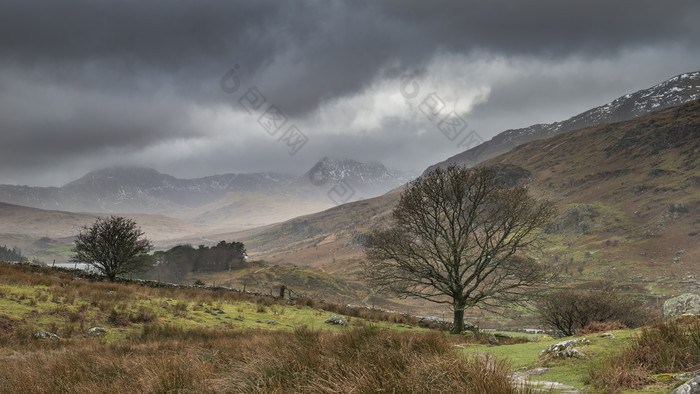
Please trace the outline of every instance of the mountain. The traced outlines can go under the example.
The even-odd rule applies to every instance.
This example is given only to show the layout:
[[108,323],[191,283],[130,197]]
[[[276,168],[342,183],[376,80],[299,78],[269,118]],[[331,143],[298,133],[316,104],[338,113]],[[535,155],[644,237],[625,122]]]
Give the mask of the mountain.
[[356,201],[381,195],[412,180],[411,175],[388,169],[382,164],[378,162],[361,162],[350,159],[340,159],[324,157],[302,176],[298,178],[290,185],[289,189],[292,194],[329,201],[336,204]]
[[89,212],[131,213],[158,213],[184,207],[192,207],[204,205],[220,199],[230,192],[271,192],[292,181],[293,176],[271,173],[235,174],[218,175],[193,179],[180,179],[159,172],[153,169],[137,167],[115,167],[93,171],[80,178],[61,187],[39,187],[0,185],[0,201],[39,208]]
[[490,140],[430,167],[425,171],[429,171],[436,167],[443,167],[455,163],[472,166],[503,153],[523,143],[546,138],[574,130],[599,124],[616,122],[633,119],[654,111],[678,105],[695,100],[700,99],[700,71],[679,75],[652,87],[622,96],[607,104],[592,109],[572,117],[565,121],[548,124],[537,124],[524,128],[507,130],[497,135]]
[[[61,187],[39,187],[0,185],[0,201],[37,208],[84,212],[135,213],[162,213],[190,219],[200,223],[210,222],[209,218],[218,223],[241,224],[240,214],[266,214],[269,220],[281,220],[327,208],[331,205],[378,195],[406,182],[407,177],[397,172],[388,170],[381,163],[364,163],[348,159],[338,160],[326,158],[321,159],[306,175],[298,176],[273,173],[225,174],[192,179],[180,179],[149,168],[133,167],[116,167],[93,171],[80,178]],[[271,223],[250,218],[246,221],[257,225]],[[256,206],[256,199],[249,196],[259,196],[260,206]],[[217,211],[207,212],[208,205]],[[247,202],[242,205],[241,200],[248,198]]]
[[[588,127],[521,145],[483,163],[497,168],[513,182],[526,185],[534,196],[554,201],[560,214],[546,230],[547,244],[534,255],[558,265],[566,280],[581,285],[600,279],[615,280],[635,294],[673,294],[700,290],[697,274],[697,262],[700,258],[700,172],[700,100],[662,110],[627,121]],[[363,256],[362,239],[367,231],[385,223],[399,197],[395,192],[372,199],[354,202],[271,226],[249,234],[242,233],[229,235],[246,243],[250,255],[273,263],[317,266],[327,270],[354,270]]]

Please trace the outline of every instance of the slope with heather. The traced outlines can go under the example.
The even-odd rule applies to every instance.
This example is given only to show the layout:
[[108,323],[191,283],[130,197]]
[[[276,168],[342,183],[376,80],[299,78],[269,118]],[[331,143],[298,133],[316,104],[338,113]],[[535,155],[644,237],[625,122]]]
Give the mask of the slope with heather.
[[[525,144],[483,164],[500,166],[512,178],[528,186],[534,195],[551,199],[560,208],[560,216],[546,229],[548,244],[537,256],[554,262],[574,286],[598,279],[615,279],[630,292],[642,295],[656,294],[666,296],[700,288],[694,267],[700,255],[700,243],[696,242],[698,232],[700,201],[698,157],[700,138],[700,102],[696,101],[628,121],[585,128],[550,138]],[[357,271],[357,262],[364,256],[360,241],[367,230],[385,223],[398,197],[398,192],[378,198],[347,204],[316,214],[294,219],[242,238],[252,254],[269,262],[316,266],[350,274]]]

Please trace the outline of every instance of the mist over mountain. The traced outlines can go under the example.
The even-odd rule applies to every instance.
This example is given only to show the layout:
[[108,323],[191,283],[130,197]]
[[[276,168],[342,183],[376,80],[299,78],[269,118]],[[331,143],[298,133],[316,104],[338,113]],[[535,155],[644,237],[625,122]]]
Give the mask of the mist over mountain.
[[[309,172],[299,176],[271,172],[215,175],[191,179],[180,179],[149,168],[137,167],[115,167],[93,171],[61,187],[39,187],[0,185],[0,201],[36,208],[86,212],[129,213],[166,213],[185,209],[202,207],[230,197],[231,193],[254,193],[260,196],[274,196],[337,204],[382,194],[406,182],[410,178],[404,174],[386,169],[381,163],[364,163],[348,159],[332,159],[324,156]],[[339,196],[340,187],[347,189]],[[199,212],[197,216],[204,217],[205,212]],[[220,203],[216,209],[223,208]],[[252,205],[249,209],[256,210]]]

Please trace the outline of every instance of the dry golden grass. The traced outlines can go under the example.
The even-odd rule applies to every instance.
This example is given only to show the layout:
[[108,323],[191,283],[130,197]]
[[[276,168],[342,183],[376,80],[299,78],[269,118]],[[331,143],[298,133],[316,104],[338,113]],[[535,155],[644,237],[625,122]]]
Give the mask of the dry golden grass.
[[602,363],[591,368],[590,373],[590,380],[596,388],[615,393],[627,389],[641,388],[655,382],[651,375],[658,374],[700,370],[700,317],[689,317],[655,325],[643,328],[641,332],[629,348],[623,351],[619,356],[611,358]]
[[453,351],[452,346],[455,339],[439,333],[425,334],[399,333],[368,326],[338,334],[301,328],[291,332],[245,330],[198,329],[186,330],[169,326],[146,325],[139,336],[135,336],[127,342],[108,344],[95,340],[57,343],[35,341],[23,351],[3,352],[0,356],[0,392],[31,393],[66,392],[123,392],[146,393],[175,392],[349,392],[373,393],[382,391],[397,392],[437,392],[514,393],[507,366],[502,362],[480,356],[466,358]]
[[627,327],[623,324],[618,321],[613,321],[611,322],[592,322],[588,324],[584,327],[576,331],[575,336],[580,336],[609,331],[616,330],[626,329]]
[[[8,307],[18,301],[23,308],[33,301],[57,318],[24,313],[26,319],[0,313],[0,393],[97,392],[132,392],[137,393],[192,392],[432,392],[507,393],[517,392],[509,378],[509,367],[504,362],[478,355],[465,356],[455,351],[454,345],[466,341],[462,337],[436,332],[425,333],[393,331],[363,324],[362,318],[410,323],[406,316],[303,299],[296,306],[304,312],[310,307],[326,309],[353,317],[350,326],[339,331],[313,330],[302,327],[293,331],[234,328],[230,325],[184,327],[155,318],[153,308],[163,313],[162,302],[150,303],[146,299],[167,299],[167,314],[189,317],[199,305],[212,307],[241,299],[268,311],[298,310],[270,297],[256,297],[234,292],[187,289],[152,288],[134,284],[99,282],[73,278],[74,273],[39,267],[0,264],[0,285],[5,285],[7,294],[0,294]],[[115,332],[123,328],[121,337],[88,337],[84,331],[96,322],[109,322],[108,330]],[[55,341],[35,339],[33,335],[39,327],[58,334],[63,339]]]

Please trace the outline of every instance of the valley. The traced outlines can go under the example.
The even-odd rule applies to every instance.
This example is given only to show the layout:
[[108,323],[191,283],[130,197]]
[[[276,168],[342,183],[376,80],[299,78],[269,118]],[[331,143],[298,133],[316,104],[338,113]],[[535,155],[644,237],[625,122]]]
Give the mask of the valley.
[[696,0],[543,1],[413,0],[183,1],[0,0],[0,394],[105,393],[233,393],[700,394],[700,2]]
[[[113,208],[98,214],[45,210],[4,203],[0,207],[0,244],[22,248],[27,256],[49,263],[69,261],[72,240],[78,230],[100,215],[114,214],[130,208],[161,213],[129,213],[123,214],[140,224],[157,249],[164,250],[179,244],[212,245],[221,240],[233,240],[245,243],[251,261],[265,262],[259,268],[233,272],[190,274],[187,279],[272,292],[272,288],[285,283],[292,291],[334,301],[426,315],[446,315],[446,311],[426,302],[399,299],[367,289],[360,277],[366,233],[387,225],[407,178],[379,164],[324,158],[305,174],[296,177],[273,174],[239,174],[182,180],[147,169],[124,168],[96,171],[59,189],[33,189],[20,199],[19,188],[3,186],[4,198],[46,207],[52,193],[81,195],[72,204],[93,200],[103,205],[80,205],[84,208]],[[700,289],[695,267],[700,253],[697,241],[700,203],[697,169],[700,134],[700,102],[691,100],[697,95],[699,73],[686,73],[646,90],[636,92],[562,122],[547,126],[545,132],[505,132],[481,146],[480,164],[496,168],[507,183],[526,186],[534,196],[555,202],[560,214],[546,229],[546,242],[531,255],[558,268],[566,286],[589,287],[601,280],[611,280],[635,296],[658,302],[673,295]],[[355,186],[358,195],[378,195],[337,205],[322,194],[340,181]],[[435,166],[451,163],[473,163],[459,155]],[[487,321],[495,317],[474,310],[471,318]],[[676,107],[658,109],[688,101]],[[69,200],[55,200],[59,206]]]

